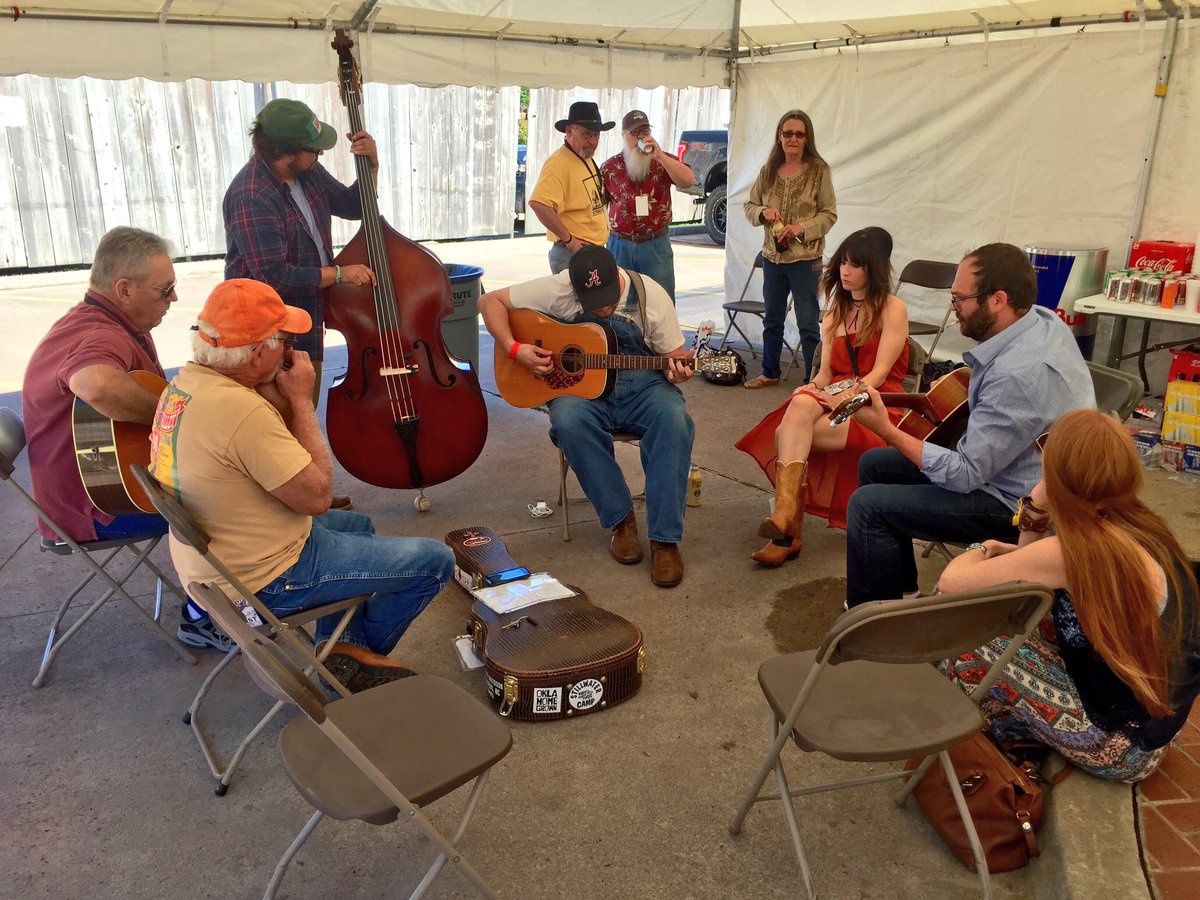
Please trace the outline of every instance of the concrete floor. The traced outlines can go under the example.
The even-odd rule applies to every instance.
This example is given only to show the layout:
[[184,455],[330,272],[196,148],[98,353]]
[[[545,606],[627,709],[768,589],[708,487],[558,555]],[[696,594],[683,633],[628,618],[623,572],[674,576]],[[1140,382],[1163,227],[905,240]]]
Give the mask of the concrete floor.
[[[755,680],[758,663],[776,653],[814,646],[842,608],[845,534],[810,518],[801,559],[778,570],[762,570],[748,559],[769,494],[762,473],[731,443],[785,396],[786,386],[754,393],[693,379],[683,387],[698,430],[694,461],[703,471],[703,504],[687,511],[684,582],[664,591],[649,582],[649,565],[615,565],[589,504],[573,500],[571,542],[561,539],[561,509],[547,519],[531,519],[526,504],[557,497],[557,455],[547,439],[544,414],[511,408],[494,394],[486,339],[482,373],[489,414],[489,440],[478,462],[458,478],[431,489],[432,511],[418,514],[410,493],[375,489],[338,472],[337,486],[382,532],[441,537],[451,529],[481,523],[498,531],[518,561],[586,589],[595,601],[629,618],[644,631],[649,665],[641,692],[622,706],[580,719],[550,723],[512,723],[514,750],[495,770],[462,849],[504,897],[554,898],[803,896],[796,862],[777,806],[756,808],[739,838],[725,828],[766,748],[766,708]],[[106,606],[64,652],[41,690],[30,686],[57,598],[75,581],[75,566],[39,551],[26,509],[6,490],[0,492],[0,617],[6,637],[0,651],[0,772],[7,838],[0,844],[1,895],[17,897],[254,897],[260,895],[279,856],[311,812],[281,772],[274,741],[285,715],[253,746],[227,796],[214,797],[212,780],[181,715],[217,654],[188,668],[118,605]],[[977,895],[978,881],[946,851],[915,808],[896,808],[889,784],[803,799],[797,803],[818,891],[826,898],[960,897]],[[1021,871],[993,877],[996,897],[1147,896],[1134,837],[1129,789],[1078,776],[1065,781],[1052,803],[1065,811],[1067,829],[1053,811],[1044,838],[1047,854]],[[435,854],[411,826],[326,822],[317,830],[291,868],[280,897],[406,896]],[[19,404],[20,356],[81,291],[60,277],[41,284],[0,284],[0,326],[11,336],[0,373],[0,406]],[[451,640],[466,629],[468,598],[451,584],[410,629],[395,654],[422,672],[440,674],[482,697],[481,676],[458,668]],[[544,244],[531,240],[447,245],[444,261],[484,264],[488,288],[544,272]],[[723,298],[720,249],[678,245],[682,320],[717,318]],[[238,665],[223,675],[207,711],[215,733],[230,747],[269,705]],[[179,337],[200,307],[212,265],[206,272],[185,269],[186,294],[156,336],[167,367],[180,364],[187,352]],[[870,770],[789,749],[793,787]],[[450,871],[435,881],[432,897],[473,896],[468,881]],[[461,791],[430,808],[434,822],[450,828],[464,796]],[[634,491],[643,484],[636,448],[616,449]],[[345,362],[335,349],[327,362],[327,382]],[[922,572],[925,587],[937,578],[936,554]],[[143,579],[136,590],[145,601],[153,586]]]

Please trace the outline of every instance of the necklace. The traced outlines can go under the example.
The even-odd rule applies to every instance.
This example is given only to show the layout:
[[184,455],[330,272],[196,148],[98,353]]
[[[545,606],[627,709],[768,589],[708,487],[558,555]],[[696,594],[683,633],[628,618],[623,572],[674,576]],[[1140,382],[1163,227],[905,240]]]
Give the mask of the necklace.
[[852,301],[852,303],[854,310],[853,316],[847,319],[845,328],[847,334],[850,334],[857,325],[861,311],[863,301]]

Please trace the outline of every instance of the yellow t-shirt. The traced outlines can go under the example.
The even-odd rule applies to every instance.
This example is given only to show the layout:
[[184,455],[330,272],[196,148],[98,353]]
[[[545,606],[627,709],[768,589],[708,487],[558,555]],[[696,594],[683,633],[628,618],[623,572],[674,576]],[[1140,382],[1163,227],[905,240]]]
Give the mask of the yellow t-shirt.
[[[277,410],[256,392],[211,369],[190,362],[176,375],[160,399],[151,436],[151,471],[165,488],[171,489],[210,537],[212,552],[255,593],[295,563],[309,535],[313,518],[293,510],[268,493],[291,480],[313,460],[288,430]],[[192,581],[213,582],[232,595],[227,583],[197,552],[170,535],[171,556],[183,587]]]
[[[554,209],[571,234],[585,242],[602,246],[606,244],[609,231],[602,177],[594,161],[581,159],[565,144],[543,164],[537,183],[529,200],[538,202]],[[548,231],[547,239],[556,243],[558,236]]]

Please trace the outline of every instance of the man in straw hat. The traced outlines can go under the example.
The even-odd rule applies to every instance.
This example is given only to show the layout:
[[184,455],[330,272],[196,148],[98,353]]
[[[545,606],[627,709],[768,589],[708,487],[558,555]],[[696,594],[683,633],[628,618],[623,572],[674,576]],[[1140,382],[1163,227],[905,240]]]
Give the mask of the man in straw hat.
[[[286,305],[271,286],[249,279],[233,279],[216,286],[199,315],[193,342],[194,360],[182,368],[160,399],[151,438],[153,474],[166,488],[173,490],[211,538],[212,551],[280,617],[365,593],[374,593],[356,612],[325,664],[353,692],[413,673],[389,656],[404,632],[452,576],[454,557],[448,546],[432,539],[378,536],[367,515],[332,509],[332,461],[317,421],[311,397],[315,373],[308,354],[289,346],[296,336],[308,333],[313,323],[307,311]],[[194,550],[171,537],[169,549],[182,582],[214,582],[226,589],[220,576]],[[317,621],[317,640],[328,638],[339,616],[327,616]]]
[[601,174],[593,158],[599,142],[600,132],[612,129],[616,122],[602,120],[597,104],[589,101],[573,102],[567,117],[556,122],[555,128],[566,135],[563,146],[545,161],[528,205],[547,230],[547,239],[552,242],[549,254],[551,273],[556,274],[566,269],[572,255],[586,244],[604,245],[608,237],[608,223],[604,208],[608,200]]

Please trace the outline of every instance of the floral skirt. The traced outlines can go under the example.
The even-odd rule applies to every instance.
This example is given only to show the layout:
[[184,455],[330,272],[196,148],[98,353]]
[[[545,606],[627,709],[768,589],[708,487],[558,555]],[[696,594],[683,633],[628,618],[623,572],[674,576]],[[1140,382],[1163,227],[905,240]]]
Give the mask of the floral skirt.
[[[1166,747],[1148,751],[1137,747],[1124,734],[1103,730],[1091,722],[1084,709],[1076,687],[1067,673],[1056,646],[1045,639],[1035,630],[1006,668],[980,704],[980,711],[998,741],[1037,741],[1056,751],[1077,767],[1098,777],[1125,782],[1138,782],[1149,776],[1157,767],[1166,751]],[[970,695],[982,679],[988,668],[1004,651],[1008,639],[997,638],[975,652],[942,662],[940,668],[965,692]]]

